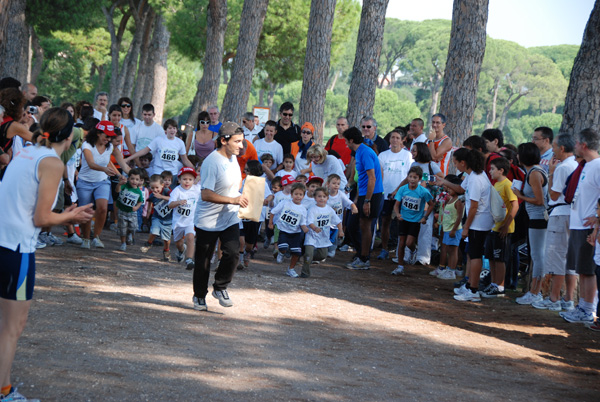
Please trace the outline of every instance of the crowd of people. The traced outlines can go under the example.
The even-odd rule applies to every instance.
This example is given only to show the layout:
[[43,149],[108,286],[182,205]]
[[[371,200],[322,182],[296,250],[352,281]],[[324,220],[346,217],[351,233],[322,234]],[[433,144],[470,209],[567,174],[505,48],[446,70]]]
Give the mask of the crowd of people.
[[[53,107],[49,98],[38,95],[35,86],[6,78],[0,80],[0,206],[6,213],[0,233],[0,305],[1,309],[0,352],[9,358],[0,363],[1,400],[25,400],[10,383],[10,370],[18,339],[24,327],[33,294],[35,275],[34,250],[71,243],[85,249],[106,248],[101,238],[104,229],[116,231],[121,244],[116,252],[125,252],[137,241],[142,253],[151,253],[154,247],[162,247],[162,260],[171,262],[171,243],[175,243],[175,260],[193,272],[193,309],[206,310],[211,263],[216,265],[212,294],[224,308],[234,306],[227,290],[236,270],[248,269],[261,241],[290,278],[311,278],[311,265],[327,259],[340,258],[339,251],[355,253],[343,266],[351,270],[370,270],[372,252],[382,246],[376,258],[395,275],[431,266],[430,274],[442,280],[454,280],[454,300],[468,303],[503,296],[523,279],[527,290],[515,303],[558,312],[566,322],[583,323],[599,332],[597,291],[600,274],[599,220],[600,204],[600,134],[591,129],[555,135],[549,127],[536,127],[528,143],[509,145],[499,129],[488,129],[457,144],[445,133],[446,117],[439,113],[431,117],[431,133],[424,133],[425,123],[420,117],[381,136],[374,117],[363,116],[358,127],[350,127],[345,117],[336,119],[337,133],[323,145],[315,142],[316,128],[309,122],[294,124],[294,105],[287,101],[280,106],[278,119],[260,123],[251,112],[239,117],[243,125],[219,121],[219,107],[212,106],[198,114],[196,126],[180,130],[177,121],[168,118],[162,125],[156,124],[153,104],[142,105],[141,121],[132,114],[133,102],[125,96],[109,106],[109,93],[97,93],[93,104],[85,101]],[[239,207],[262,208],[258,221],[238,218]],[[261,205],[250,205],[253,178],[260,178]],[[52,228],[65,226],[66,237],[52,233]],[[544,287],[545,278],[550,278],[550,287]],[[574,301],[578,282],[579,299]],[[137,240],[146,231],[149,237]]]

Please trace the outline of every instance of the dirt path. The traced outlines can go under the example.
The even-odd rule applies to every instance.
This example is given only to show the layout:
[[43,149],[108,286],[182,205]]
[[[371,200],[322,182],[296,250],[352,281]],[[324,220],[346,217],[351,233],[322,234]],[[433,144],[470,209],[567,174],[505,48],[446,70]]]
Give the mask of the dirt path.
[[370,401],[435,400],[596,401],[600,387],[600,336],[580,325],[566,323],[556,314],[514,304],[515,293],[506,298],[475,303],[461,303],[451,299],[452,283],[428,276],[426,267],[409,267],[404,277],[391,277],[392,263],[378,263],[369,271],[349,271],[339,267],[351,256],[347,252],[313,269],[311,279],[290,279],[262,247],[248,270],[237,272],[229,292],[236,306],[226,309],[209,295],[207,313],[192,310],[191,273],[179,265],[159,262],[160,248],[142,256],[133,245],[127,255],[117,251],[116,235],[107,232],[103,239],[107,249],[85,251],[73,246],[53,247],[38,251],[36,292],[28,324],[20,342],[13,371],[13,381],[26,384],[20,389],[25,395],[48,401],[272,401]]

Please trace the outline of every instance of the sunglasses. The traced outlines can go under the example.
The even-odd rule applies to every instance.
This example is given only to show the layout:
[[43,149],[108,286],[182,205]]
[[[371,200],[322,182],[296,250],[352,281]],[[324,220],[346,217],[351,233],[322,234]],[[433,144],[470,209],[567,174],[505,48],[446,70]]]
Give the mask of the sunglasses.
[[373,127],[370,125],[362,125],[363,130],[364,128],[369,129]]
[[210,124],[210,121],[200,120],[199,123],[202,124]]
[[120,106],[123,108],[128,107],[126,108],[131,108],[132,105],[130,104],[121,104]]
[[312,134],[312,132],[308,130],[303,130],[302,129],[301,134]]
[[293,115],[293,113],[282,113],[282,116],[288,117],[292,117]]

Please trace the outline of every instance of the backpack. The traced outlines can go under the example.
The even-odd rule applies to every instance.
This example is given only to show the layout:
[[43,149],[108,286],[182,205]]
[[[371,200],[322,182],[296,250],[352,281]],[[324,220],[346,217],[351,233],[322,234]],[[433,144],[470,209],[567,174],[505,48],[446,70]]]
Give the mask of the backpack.
[[501,222],[505,219],[506,215],[506,206],[501,196],[497,190],[492,186],[490,190],[490,208],[493,218],[496,223]]

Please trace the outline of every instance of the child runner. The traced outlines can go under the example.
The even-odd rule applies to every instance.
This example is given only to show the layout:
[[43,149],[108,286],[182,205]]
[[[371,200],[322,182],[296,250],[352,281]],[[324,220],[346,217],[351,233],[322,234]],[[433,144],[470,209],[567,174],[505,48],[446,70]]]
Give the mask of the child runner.
[[514,231],[515,227],[514,219],[518,211],[518,198],[511,189],[512,183],[506,176],[510,170],[510,163],[506,158],[500,157],[491,161],[489,173],[491,178],[495,181],[494,187],[498,192],[503,200],[506,207],[506,215],[504,220],[496,223],[491,232],[490,237],[486,243],[486,248],[485,253],[490,263],[491,284],[481,292],[481,297],[487,298],[491,298],[504,296],[504,285],[506,266],[505,268],[506,253],[510,253],[511,235]]
[[[265,218],[263,219],[265,223],[264,227],[265,229],[265,240],[263,246],[264,249],[268,249],[271,243],[271,240],[274,234],[274,231],[268,228],[268,218],[270,214],[270,208],[273,203],[273,199],[270,204],[264,207],[263,208]],[[271,180],[270,184],[271,190],[272,195],[275,197],[277,193],[282,191],[282,177],[276,177]]]
[[330,237],[331,227],[337,227],[338,237],[344,237],[341,220],[333,209],[327,204],[328,200],[328,191],[323,187],[318,187],[314,193],[316,204],[309,209],[307,221],[310,229],[306,234],[304,244],[304,261],[300,278],[306,278],[310,277],[310,266],[313,260],[318,261],[324,260],[328,254],[328,250],[331,245]]
[[164,188],[169,190],[169,194],[172,189],[171,188],[173,181],[173,177],[174,177],[173,173],[167,170],[164,170],[160,175],[163,181],[163,184]]
[[[350,209],[353,215],[359,212],[356,206],[348,197],[345,193],[339,191],[341,184],[341,178],[335,173],[328,176],[327,180],[327,184],[329,195],[327,204],[335,211],[339,219],[343,221],[344,211],[346,209]],[[331,226],[331,231],[330,240],[332,244],[329,248],[328,253],[328,258],[333,258],[335,255],[337,246],[338,230],[336,226]]]
[[126,251],[127,239],[130,234],[132,239],[137,228],[137,212],[142,205],[143,198],[143,194],[139,187],[142,182],[140,169],[131,169],[126,184],[117,184],[116,189],[119,195],[116,204],[119,210],[118,219],[118,232],[121,242],[120,251]]
[[298,174],[300,175],[296,176],[296,182],[301,183],[305,185],[307,184],[308,178],[303,174]]
[[[421,179],[424,171],[418,166],[414,166],[409,169],[408,176],[408,183],[400,188],[397,192],[395,198],[394,213],[399,222],[398,261],[399,265],[390,273],[396,275],[404,273],[404,248],[408,247],[411,252],[409,261],[412,265],[416,256],[416,251],[415,242],[418,237],[421,226],[419,225],[426,223],[429,216],[433,210],[434,204],[432,194],[420,184]],[[425,212],[425,202],[428,206],[427,212]]]
[[[292,176],[284,176],[281,180],[282,191],[275,194],[272,203],[269,219],[273,221],[273,222],[277,222],[278,216],[273,216],[273,209],[278,205],[284,201],[292,199],[291,192],[292,186],[295,182]],[[277,259],[278,253],[278,248],[277,244],[279,235],[279,230],[276,223],[274,226],[274,228],[267,224],[268,229],[273,231],[273,240],[274,246],[273,257]]]
[[[150,188],[151,192],[149,198],[149,202],[151,203],[153,212],[149,238],[147,242],[141,249],[141,253],[147,253],[152,246],[156,237],[159,236],[164,243],[163,254],[163,260],[169,262],[170,260],[170,243],[172,228],[173,213],[172,209],[168,206],[170,198],[170,191],[166,185],[164,179],[159,175],[153,175],[150,179]],[[167,171],[170,175],[172,173]]]
[[[444,189],[448,194],[449,198],[443,206],[440,215],[442,233],[442,242],[440,259],[440,263],[437,269],[437,277],[441,279],[456,279],[456,267],[458,260],[458,249],[462,236],[462,219],[464,212],[464,202],[460,200],[456,191],[444,185]],[[455,175],[446,175],[445,180],[459,186],[462,181]]]
[[263,176],[267,180],[272,180],[275,176],[272,169],[275,161],[273,157],[270,153],[265,153],[259,157],[262,164],[263,172]]
[[303,200],[302,199],[302,204],[307,210],[316,204],[314,197],[314,193],[316,189],[322,186],[323,182],[322,178],[316,176],[312,176],[308,181],[306,194]]
[[282,177],[286,175],[291,175],[294,179],[299,173],[299,172],[295,170],[295,159],[293,155],[291,154],[286,154],[283,159],[283,169],[279,170],[276,174],[276,176]]
[[292,200],[279,203],[272,211],[272,215],[269,222],[269,227],[273,229],[273,216],[277,217],[276,223],[279,229],[279,242],[278,240],[279,251],[277,257],[277,262],[282,264],[285,253],[289,250],[291,254],[291,261],[286,273],[290,277],[297,279],[298,275],[294,268],[302,252],[302,247],[304,239],[304,235],[308,230],[306,225],[307,211],[302,205],[302,201],[306,190],[304,185],[300,183],[294,183],[292,186]]
[[190,270],[194,269],[194,264],[193,257],[195,252],[194,243],[195,238],[194,219],[194,213],[197,201],[200,199],[200,187],[197,173],[193,168],[187,167],[183,167],[179,173],[179,185],[171,192],[168,207],[173,209],[173,236],[177,249],[177,260],[180,264],[185,258],[186,269]]

